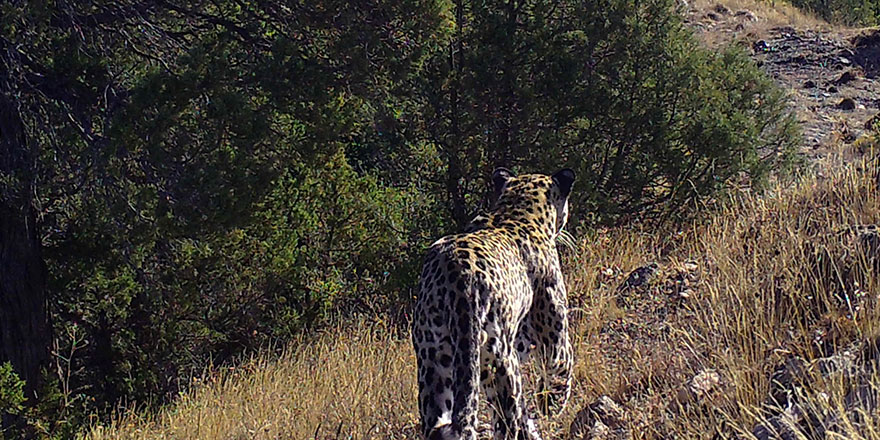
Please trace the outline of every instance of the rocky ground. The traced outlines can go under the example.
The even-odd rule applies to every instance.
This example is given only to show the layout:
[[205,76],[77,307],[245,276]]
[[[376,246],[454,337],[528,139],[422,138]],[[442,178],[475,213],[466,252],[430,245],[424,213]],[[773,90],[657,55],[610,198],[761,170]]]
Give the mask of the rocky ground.
[[770,20],[746,8],[735,10],[721,4],[712,4],[689,10],[688,20],[699,36],[711,46],[732,43],[745,46],[764,70],[779,82],[780,86],[789,91],[793,106],[802,125],[804,139],[803,154],[810,159],[817,159],[839,149],[840,142],[852,143],[872,126],[880,106],[880,31],[834,28],[818,23],[799,28],[786,25],[778,20]]
[[[670,330],[685,328],[696,312],[691,298],[705,293],[704,276],[712,276],[711,262],[687,261],[683,263],[648,263],[627,273],[610,267],[597,282],[615,285],[614,296],[620,314],[618,319],[608,321],[598,333],[599,346],[606,361],[615,364],[621,375],[638,377],[613,396],[601,395],[580,410],[568,429],[570,440],[622,440],[634,438],[676,438],[675,434],[668,431],[671,418],[687,417],[695,411],[715,411],[715,405],[721,401],[735,399],[735,387],[721,371],[700,366],[699,354],[680,349],[688,344]],[[763,404],[761,420],[752,427],[750,434],[721,427],[714,433],[702,433],[701,438],[765,440],[815,440],[831,438],[849,438],[853,432],[871,431],[871,415],[880,410],[880,392],[875,381],[880,357],[880,338],[871,338],[854,341],[835,340],[833,325],[821,321],[810,332],[815,334],[813,355],[808,359],[790,352],[782,357],[766,374],[770,386]],[[861,225],[837,235],[848,259],[873,261],[868,269],[880,274],[880,229],[875,225]],[[655,363],[659,374],[653,376],[635,373],[625,359],[646,353],[657,354],[656,358],[644,358],[642,362]],[[829,412],[827,390],[831,382],[849,389],[841,401],[842,409]],[[865,296],[852,295],[843,301],[854,315],[867,305]],[[655,394],[650,388],[672,388],[672,393]],[[696,371],[687,377],[675,372]],[[852,424],[866,424],[854,429]]]

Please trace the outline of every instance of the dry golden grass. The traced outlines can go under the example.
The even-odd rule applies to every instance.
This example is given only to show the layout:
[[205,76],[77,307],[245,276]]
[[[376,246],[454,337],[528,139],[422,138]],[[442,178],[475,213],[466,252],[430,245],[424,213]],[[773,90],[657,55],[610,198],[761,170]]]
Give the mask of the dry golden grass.
[[86,437],[93,439],[257,439],[356,438],[412,438],[416,427],[414,357],[409,342],[389,336],[390,332],[361,327],[354,329],[329,331],[308,344],[298,343],[278,358],[258,357],[236,369],[226,369],[210,375],[191,392],[183,395],[174,404],[154,415],[140,415],[132,411],[105,427],[95,426]]
[[[716,48],[733,43],[743,43],[749,45],[760,39],[768,38],[771,29],[789,27],[795,28],[801,31],[811,30],[816,31],[836,31],[847,32],[846,28],[839,25],[833,25],[782,0],[694,0],[689,2],[689,9],[687,15],[692,23],[697,23],[697,34],[702,42],[711,48]],[[716,11],[719,6],[731,12],[727,14],[715,14],[719,21],[708,18],[707,15]],[[750,11],[756,19],[750,20],[741,16],[732,15],[739,11]]]
[[749,10],[767,27],[777,27],[790,26],[800,29],[829,30],[830,26],[827,22],[809,13],[795,7],[783,0],[693,0],[692,8],[699,10],[709,10],[718,4],[722,4],[732,11]]
[[[745,193],[734,194],[710,215],[682,230],[616,229],[593,232],[564,257],[572,306],[573,340],[576,352],[575,387],[571,403],[561,415],[539,420],[546,439],[564,439],[578,410],[602,394],[611,395],[627,409],[631,438],[743,438],[757,422],[767,417],[765,410],[772,369],[792,353],[810,359],[825,356],[850,343],[878,336],[878,284],[871,260],[852,243],[851,227],[856,225],[880,223],[877,160],[861,159],[837,165],[761,196]],[[409,339],[392,336],[393,332],[365,324],[332,330],[308,343],[297,342],[279,359],[257,358],[235,370],[216,372],[176,402],[154,415],[126,414],[107,426],[93,426],[86,439],[417,439],[415,365]],[[880,438],[880,422],[875,414],[865,414],[861,426],[844,410],[846,394],[859,385],[838,376],[815,377],[814,386],[803,390],[803,400],[831,419],[836,413],[841,438]],[[620,304],[617,286],[629,271],[653,260],[661,265],[658,284],[629,304]],[[706,368],[716,371],[723,381],[715,397],[705,402],[683,402],[679,396],[687,380]],[[697,274],[688,299],[675,299],[661,288],[666,279],[684,270]],[[873,386],[880,384],[875,372]]]

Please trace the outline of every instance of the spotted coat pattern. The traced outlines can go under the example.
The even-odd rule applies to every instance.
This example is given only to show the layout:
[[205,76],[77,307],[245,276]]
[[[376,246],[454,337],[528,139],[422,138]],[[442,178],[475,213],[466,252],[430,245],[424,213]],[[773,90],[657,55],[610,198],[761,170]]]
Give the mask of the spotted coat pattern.
[[542,376],[538,379],[538,408],[560,410],[568,400],[571,382],[572,352],[568,335],[567,300],[555,239],[567,220],[569,195],[574,178],[572,170],[564,169],[551,176],[536,174],[516,176],[503,168],[492,174],[497,201],[493,210],[474,219],[462,233],[441,238],[431,246],[424,261],[414,313],[413,342],[417,357],[419,392],[418,400],[423,434],[429,440],[475,440],[479,389],[483,388],[491,413],[495,440],[541,439],[534,422],[528,413],[522,386],[521,366],[533,352]]

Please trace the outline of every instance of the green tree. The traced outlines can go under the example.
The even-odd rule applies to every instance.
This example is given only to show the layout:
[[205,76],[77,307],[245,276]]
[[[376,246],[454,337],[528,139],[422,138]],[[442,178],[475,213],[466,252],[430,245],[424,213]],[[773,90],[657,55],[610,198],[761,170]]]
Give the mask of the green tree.
[[[27,384],[28,395],[41,388],[40,373],[50,365],[69,372],[59,384],[71,426],[88,411],[107,409],[122,398],[159,402],[179,389],[180,377],[202,369],[209,358],[219,363],[268,339],[286,334],[324,312],[339,290],[379,289],[366,281],[381,280],[396,269],[376,267],[380,257],[398,255],[387,250],[411,232],[401,226],[402,214],[412,210],[409,184],[387,185],[366,174],[372,169],[367,152],[382,137],[377,135],[378,113],[388,113],[395,84],[417,71],[433,40],[442,39],[443,3],[399,1],[356,3],[333,1],[280,5],[275,2],[202,1],[182,3],[160,1],[20,3],[3,4],[2,42],[4,70],[0,92],[0,114],[3,125],[0,281],[1,361],[9,360]],[[311,208],[324,217],[306,216],[295,223],[284,223],[285,209],[306,212]],[[299,204],[279,197],[288,192],[308,195]],[[318,240],[309,233],[330,226],[331,236]],[[384,228],[380,236],[364,227],[369,220]],[[334,214],[347,214],[347,220],[322,225]],[[346,156],[350,151],[360,167],[356,172]],[[288,297],[288,306],[279,308],[272,302]],[[49,346],[66,355],[49,357]],[[337,242],[359,248],[348,253]],[[363,265],[349,262],[363,254]],[[47,322],[51,313],[54,336]]]
[[590,216],[604,222],[660,213],[714,193],[741,176],[759,183],[768,173],[791,162],[797,138],[792,117],[786,112],[783,96],[749,59],[733,49],[718,55],[699,47],[666,0],[603,0],[595,2],[496,1],[476,2],[456,1],[453,38],[446,49],[433,57],[419,87],[424,105],[422,113],[426,136],[437,146],[445,166],[436,179],[445,183],[450,215],[459,224],[466,222],[477,207],[488,203],[485,178],[496,165],[525,170],[545,170],[567,165],[579,170],[579,187],[573,194],[578,217]]

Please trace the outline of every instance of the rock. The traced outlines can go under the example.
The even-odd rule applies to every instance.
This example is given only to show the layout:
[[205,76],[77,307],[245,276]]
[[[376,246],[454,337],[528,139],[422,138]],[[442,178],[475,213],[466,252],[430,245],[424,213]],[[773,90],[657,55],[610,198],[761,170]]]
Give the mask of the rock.
[[[873,115],[869,120],[865,121],[864,128],[867,130],[874,130],[875,126],[879,123],[880,123],[880,113]],[[880,126],[876,127],[880,129]]]
[[629,438],[624,409],[607,395],[602,395],[595,401],[577,413],[569,429],[571,440],[605,440]]
[[749,21],[757,21],[757,17],[750,11],[746,9],[745,9],[737,11],[734,15],[736,15],[735,16],[743,19]]
[[703,399],[707,398],[713,394],[719,389],[721,382],[721,376],[714,370],[710,369],[706,369],[697,374],[690,382],[689,387],[690,391],[699,399]]
[[842,375],[847,378],[855,376],[863,372],[858,364],[857,353],[853,348],[840,350],[831,356],[817,359],[812,363],[811,367],[823,377],[828,377],[834,375]]
[[713,8],[716,13],[723,15],[728,15],[731,13],[730,9],[725,6],[724,5],[719,3],[720,4],[716,4],[714,8]]
[[706,14],[706,17],[714,21],[719,21],[720,19],[720,18],[717,14],[713,12],[710,12]]
[[682,12],[686,12],[690,10],[690,6],[687,0],[677,0],[677,9]]
[[[856,343],[838,351],[830,356],[809,361],[793,355],[771,375],[770,397],[765,404],[767,418],[754,426],[752,433],[758,440],[848,438],[854,431],[865,433],[864,414],[875,414],[880,406],[880,395],[871,382],[873,374],[869,365],[873,365],[876,345]],[[837,407],[829,394],[821,390],[832,383],[827,392],[839,392],[841,386],[848,391],[843,397],[843,408]],[[829,437],[830,432],[837,434]]]
[[702,405],[707,403],[713,399],[720,391],[722,380],[720,375],[714,369],[705,369],[700,372],[690,379],[687,383],[677,394],[671,407],[675,409],[694,404]]
[[753,44],[753,48],[754,52],[770,52],[771,50],[770,46],[768,44],[765,40],[758,40]]
[[851,63],[851,62],[848,58],[844,57],[839,57],[839,62],[844,65],[850,65]]
[[589,406],[587,410],[601,421],[608,426],[616,428],[622,426],[624,422],[625,414],[623,408],[607,395],[599,396],[599,398]]
[[770,45],[768,45],[766,41],[762,40],[758,40],[752,45],[752,49],[756,52],[769,52],[770,50]]
[[856,108],[856,104],[854,100],[851,98],[845,98],[837,104],[837,108],[843,110],[848,111],[853,110]]
[[770,404],[775,406],[784,407],[788,406],[790,399],[792,390],[805,379],[807,371],[809,367],[809,362],[798,356],[791,356],[781,365],[776,368],[770,377]]
[[798,426],[800,419],[795,419],[792,415],[783,413],[783,415],[773,417],[767,420],[766,423],[760,423],[755,426],[752,433],[757,440],[799,440],[804,437]]
[[842,85],[850,82],[857,79],[857,75],[852,70],[848,70],[840,75],[838,79],[833,82],[837,85]]
[[816,88],[817,86],[817,84],[812,80],[806,80],[808,81],[804,82],[803,87],[809,89]]
[[869,260],[876,260],[880,255],[880,228],[876,225],[870,224],[872,225],[858,225],[854,227],[856,234],[856,238],[859,252]]
[[653,262],[632,271],[618,289],[621,291],[644,286],[652,280],[659,270],[659,264]]
[[833,86],[831,86],[826,90],[830,93],[837,93],[838,91],[837,87]]
[[[864,273],[869,272],[880,273],[880,227],[875,224],[866,224],[862,225],[854,225],[850,227],[850,241],[847,246],[851,251],[854,259],[855,270],[859,273]],[[855,300],[862,297],[864,293],[857,284],[854,284],[856,295],[851,299]],[[862,291],[862,296],[857,293]]]
[[606,440],[612,438],[612,433],[611,429],[600,421],[595,421],[588,434],[586,438],[590,440]]

